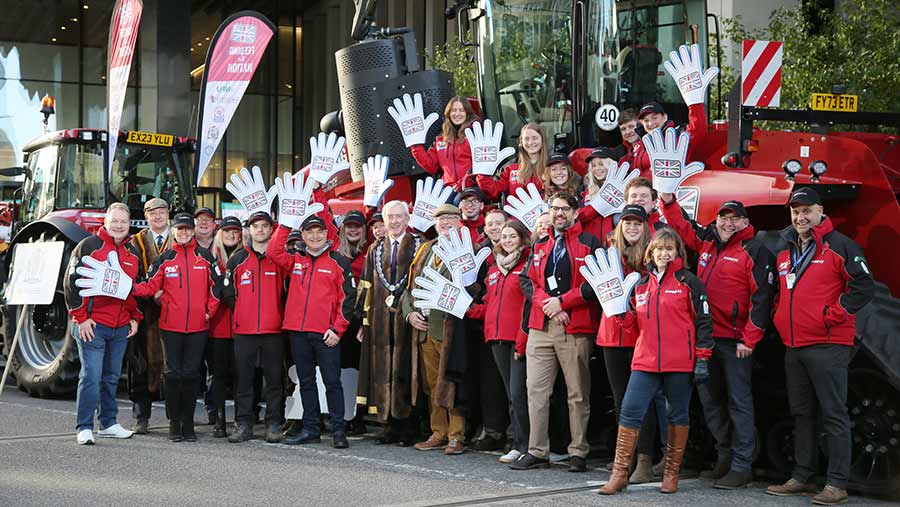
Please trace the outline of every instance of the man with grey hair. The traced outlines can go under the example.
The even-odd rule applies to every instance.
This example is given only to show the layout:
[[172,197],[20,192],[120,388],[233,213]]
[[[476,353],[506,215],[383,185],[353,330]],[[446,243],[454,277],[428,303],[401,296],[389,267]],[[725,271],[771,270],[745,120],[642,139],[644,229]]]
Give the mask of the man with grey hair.
[[408,421],[411,411],[411,394],[410,377],[412,353],[408,326],[398,313],[400,297],[407,285],[410,266],[416,251],[423,241],[418,235],[406,231],[410,218],[407,203],[395,200],[384,205],[382,212],[387,234],[374,243],[367,253],[358,291],[366,291],[365,315],[357,337],[362,342],[357,403],[366,406],[386,427],[378,437],[377,444],[398,443],[403,446],[415,444],[415,428]]
[[128,295],[124,300],[116,297],[121,281],[116,278],[104,279],[102,289],[88,291],[96,295],[82,296],[83,289],[75,283],[79,276],[78,269],[85,265],[83,258],[93,259],[93,265],[106,265],[110,257],[110,264],[119,264],[126,275],[134,281],[139,275],[139,263],[136,254],[128,245],[130,222],[130,210],[123,203],[113,203],[107,210],[103,226],[97,233],[82,240],[72,252],[70,266],[64,280],[64,288],[67,307],[73,322],[72,332],[78,349],[81,366],[77,391],[76,410],[77,414],[76,431],[77,443],[83,445],[94,444],[94,415],[99,406],[100,437],[129,438],[133,434],[116,422],[118,410],[116,392],[128,339],[136,333],[142,316],[132,295]]

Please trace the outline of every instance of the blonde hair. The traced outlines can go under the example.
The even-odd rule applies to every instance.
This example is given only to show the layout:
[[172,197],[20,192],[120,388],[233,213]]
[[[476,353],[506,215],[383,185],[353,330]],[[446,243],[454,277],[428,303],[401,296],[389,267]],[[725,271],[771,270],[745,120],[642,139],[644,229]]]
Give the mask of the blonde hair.
[[[539,123],[529,122],[521,128],[518,143],[519,148],[517,181],[524,185],[533,177],[537,177],[539,180],[544,181],[546,174],[548,153],[546,131]],[[538,134],[542,139],[541,149],[537,156],[537,161],[532,163],[529,156],[525,151],[522,144],[523,135],[525,130],[531,130]]]
[[[466,98],[459,96],[455,96],[450,99],[446,105],[443,113],[444,117],[444,121],[442,125],[442,138],[445,143],[454,143],[464,139],[464,131],[470,124],[478,119],[471,105]],[[453,105],[458,102],[461,103],[466,113],[466,117],[462,124],[458,127],[454,126],[450,118],[450,112]]]
[[644,264],[653,264],[653,253],[656,248],[667,246],[671,246],[675,249],[677,257],[682,259],[684,268],[688,268],[686,250],[684,244],[680,236],[672,229],[665,228],[658,231],[650,241],[646,249],[644,256]]
[[226,231],[220,228],[215,234],[210,250],[213,256],[220,264],[224,265],[230,257],[233,254],[242,247],[243,235],[239,236],[238,242],[234,247],[229,247],[224,244],[223,236]]
[[[541,237],[541,233],[542,231],[540,227],[538,227],[532,232],[531,237],[531,243],[533,244],[537,242]],[[546,216],[550,216],[550,211],[548,210],[541,213],[536,219],[536,223],[540,223],[541,217]]]
[[343,223],[339,231],[338,239],[339,243],[338,248],[338,252],[345,257],[348,261],[352,261],[361,253],[367,251],[367,226],[363,225],[363,234],[358,242],[355,244],[351,244],[344,232],[345,231]]
[[631,219],[627,217],[624,219],[620,219],[614,230],[610,245],[617,248],[626,265],[637,272],[645,272],[645,268],[644,255],[651,240],[651,236],[649,224],[645,221],[641,221],[643,226],[641,235],[634,244],[629,244],[625,238],[623,233],[624,221]]

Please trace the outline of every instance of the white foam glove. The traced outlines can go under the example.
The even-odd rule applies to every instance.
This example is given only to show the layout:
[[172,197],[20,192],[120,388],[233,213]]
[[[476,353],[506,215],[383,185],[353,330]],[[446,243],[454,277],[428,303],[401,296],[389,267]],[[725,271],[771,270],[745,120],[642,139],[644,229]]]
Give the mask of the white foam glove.
[[278,191],[279,205],[278,222],[291,229],[295,229],[309,216],[324,210],[323,204],[312,202],[313,184],[313,179],[309,178],[304,182],[303,175],[299,173],[294,175],[286,171],[283,176],[275,179],[275,185]]
[[521,222],[530,230],[534,231],[537,224],[537,220],[541,213],[549,209],[548,204],[544,202],[537,188],[532,182],[527,185],[527,190],[520,187],[516,192],[516,196],[509,196],[506,204],[503,209],[509,214],[515,217]]
[[327,134],[320,132],[317,137],[310,137],[311,160],[309,174],[311,178],[323,185],[327,183],[334,175],[343,170],[349,170],[349,164],[341,164],[340,160],[345,142],[345,138],[334,133]]
[[95,259],[89,256],[83,256],[81,259],[83,266],[77,268],[76,273],[81,276],[75,281],[75,285],[81,288],[79,295],[83,297],[104,296],[125,300],[131,292],[133,283],[132,278],[124,272],[119,262],[118,256],[115,251],[110,251],[105,262]]
[[516,153],[515,149],[511,147],[500,149],[503,132],[503,122],[494,123],[488,118],[483,123],[475,122],[468,128],[464,132],[470,146],[472,161],[472,174],[477,175],[493,176],[499,164],[503,161]]
[[459,270],[451,270],[452,281],[448,280],[432,267],[426,266],[423,271],[423,276],[415,277],[415,283],[419,288],[412,289],[411,294],[415,299],[413,306],[420,309],[435,309],[451,314],[461,319],[465,317],[465,313],[471,304],[472,298],[465,289],[461,280],[461,274]]
[[419,92],[411,96],[407,94],[393,100],[393,106],[388,106],[388,112],[397,124],[405,143],[407,147],[425,144],[427,133],[432,124],[439,119],[439,115],[434,112],[424,117],[422,96]]
[[444,186],[441,180],[436,180],[428,176],[425,180],[418,180],[416,184],[416,198],[409,224],[412,227],[422,232],[427,231],[434,223],[433,213],[436,207],[442,204],[446,203],[452,192],[452,188]]
[[637,168],[629,172],[630,165],[626,162],[620,166],[614,163],[610,167],[606,178],[599,191],[591,200],[590,204],[600,215],[605,217],[622,211],[626,203],[625,189],[628,183],[633,179],[639,176],[640,172]]
[[720,71],[717,67],[711,67],[703,71],[698,44],[692,44],[690,48],[686,45],[681,45],[678,52],[671,51],[669,60],[664,62],[665,68],[675,81],[686,105],[702,104],[705,100],[706,91],[710,83]]
[[446,236],[439,236],[432,250],[451,271],[459,268],[463,285],[467,287],[477,281],[478,272],[482,263],[490,254],[490,248],[484,247],[474,254],[471,236],[467,230],[462,232],[451,229]]
[[226,189],[236,198],[237,198],[249,215],[259,211],[264,211],[271,214],[271,208],[277,194],[277,190],[274,185],[267,190],[259,166],[252,166],[252,173],[246,168],[240,169],[240,177],[236,174],[231,175],[230,182],[226,184]]
[[627,312],[629,298],[634,287],[640,281],[640,275],[636,272],[631,273],[627,277],[623,277],[623,272],[620,255],[616,247],[612,247],[607,250],[600,248],[595,251],[596,257],[591,255],[586,256],[584,265],[579,268],[580,272],[591,286],[596,294],[601,304],[604,314],[609,317]]
[[705,165],[701,162],[685,163],[686,156],[691,136],[686,132],[682,133],[676,141],[676,132],[674,128],[668,128],[663,138],[662,129],[656,129],[650,134],[646,134],[642,139],[643,145],[647,152],[651,163],[653,188],[659,192],[668,193],[675,193],[682,182],[693,175],[702,172]]
[[388,156],[376,155],[373,157],[369,157],[367,162],[364,162],[362,167],[365,185],[364,198],[364,205],[377,208],[387,192],[393,185],[394,181],[388,178],[388,171],[390,160]]

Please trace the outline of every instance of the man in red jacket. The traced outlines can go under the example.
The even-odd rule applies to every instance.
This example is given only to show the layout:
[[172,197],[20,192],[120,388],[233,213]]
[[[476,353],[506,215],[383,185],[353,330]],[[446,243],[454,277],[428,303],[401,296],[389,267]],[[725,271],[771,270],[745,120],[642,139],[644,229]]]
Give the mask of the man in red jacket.
[[717,442],[718,460],[712,471],[704,473],[706,478],[715,479],[714,487],[721,489],[734,489],[746,486],[752,479],[751,467],[755,445],[754,411],[752,392],[752,353],[771,321],[770,315],[774,280],[774,256],[755,236],[745,208],[740,201],[727,201],[722,204],[715,221],[704,228],[685,217],[673,194],[661,192],[662,212],[668,225],[680,235],[686,246],[699,256],[697,275],[705,285],[711,309],[715,346],[709,364],[711,381],[697,386],[707,425]]
[[485,223],[485,218],[483,214],[486,199],[481,190],[477,187],[467,187],[459,193],[460,198],[459,207],[462,214],[462,219],[461,223],[466,229],[470,235],[473,245],[481,244],[485,239],[484,231]]
[[285,246],[290,230],[283,222],[274,232],[268,254],[276,265],[289,272],[289,289],[285,307],[290,309],[284,316],[282,328],[290,333],[291,347],[299,381],[303,411],[303,429],[297,435],[286,437],[284,443],[290,445],[320,442],[320,407],[316,382],[316,365],[320,370],[326,390],[327,403],[332,425],[333,447],[338,448],[349,448],[344,417],[344,399],[341,381],[340,339],[347,329],[353,314],[356,295],[356,289],[349,261],[331,249],[327,239],[327,226],[323,219],[314,214],[304,219],[300,227],[305,246],[302,252],[292,254],[286,253]]
[[599,304],[587,302],[580,291],[585,277],[579,272],[586,256],[601,246],[599,240],[591,234],[582,231],[580,223],[576,222],[577,199],[572,194],[558,193],[550,199],[552,222],[549,236],[535,244],[534,249],[520,276],[520,282],[527,304],[524,310],[527,316],[529,332],[526,348],[526,359],[529,418],[531,423],[528,452],[509,466],[518,471],[549,465],[549,400],[558,371],[562,369],[568,393],[569,421],[572,439],[568,449],[570,457],[570,472],[586,472],[585,459],[589,450],[586,433],[590,410],[590,377],[589,360],[599,322]]
[[791,479],[781,485],[769,486],[767,493],[778,496],[815,493],[813,481],[820,444],[817,420],[821,419],[828,451],[828,465],[825,488],[812,499],[814,503],[828,505],[846,502],[847,498],[846,486],[851,462],[851,434],[847,407],[848,367],[855,335],[855,316],[873,297],[874,283],[861,248],[846,236],[835,230],[831,221],[824,213],[819,195],[811,188],[803,187],[793,191],[789,201],[792,225],[782,231],[776,258],[778,285],[774,323],[787,349],[785,355],[786,380],[790,409],[795,421],[795,464]]
[[[682,127],[676,127],[675,123],[670,120],[662,105],[657,102],[650,102],[642,106],[638,114],[638,120],[641,125],[639,135],[649,134],[658,129],[677,128],[680,134]],[[696,140],[707,132],[707,123],[704,103],[688,105],[688,124],[684,129],[691,137],[686,160],[692,160],[693,149],[697,144]],[[637,141],[631,147],[630,153],[620,160],[620,163],[629,162],[632,168],[636,168],[641,171],[640,176],[647,178],[652,178],[652,173],[649,155],[643,145],[643,141]]]
[[78,444],[93,444],[94,414],[99,406],[100,437],[129,438],[133,433],[116,422],[118,409],[116,392],[128,339],[136,333],[142,316],[132,295],[123,300],[104,295],[82,297],[75,282],[78,278],[77,269],[83,266],[82,257],[87,256],[104,263],[111,252],[115,252],[126,275],[135,280],[139,273],[139,259],[128,243],[131,211],[123,203],[113,203],[107,210],[103,227],[94,236],[90,236],[78,243],[71,255],[72,262],[64,283],[65,297],[69,313],[75,325],[72,330],[78,350],[81,366],[77,391],[76,410],[77,414],[76,433]]
[[286,272],[266,255],[274,222],[266,211],[257,211],[248,218],[251,241],[241,250],[232,255],[226,266],[223,294],[225,303],[233,309],[234,350],[236,373],[235,400],[235,430],[229,439],[233,444],[249,440],[253,435],[253,392],[256,367],[258,357],[266,380],[266,441],[272,443],[281,442],[280,428],[283,422],[284,396],[283,385],[284,343],[281,326],[283,319],[283,301]]

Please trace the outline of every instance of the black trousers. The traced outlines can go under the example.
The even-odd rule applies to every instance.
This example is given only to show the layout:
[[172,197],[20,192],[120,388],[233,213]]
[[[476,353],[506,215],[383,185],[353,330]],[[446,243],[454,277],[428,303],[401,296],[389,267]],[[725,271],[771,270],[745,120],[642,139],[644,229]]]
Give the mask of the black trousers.
[[346,430],[346,422],[344,418],[344,396],[341,382],[340,343],[332,347],[325,346],[323,333],[290,332],[292,353],[295,360],[297,374],[300,386],[301,399],[303,406],[303,428],[313,435],[318,435],[320,431],[320,403],[316,381],[316,366],[318,366],[325,386],[327,403],[332,424],[333,434],[343,434]]
[[478,347],[479,381],[478,387],[482,418],[485,434],[498,439],[504,439],[510,423],[509,401],[505,384],[494,355],[492,344],[480,339]]
[[[524,358],[520,360],[515,359],[515,342],[503,341],[495,341],[491,343],[494,360],[506,390],[506,394],[509,401],[509,417],[511,424],[513,439],[513,448],[522,452],[527,452],[530,427],[528,408],[526,379],[527,381],[526,364]],[[495,401],[500,404],[502,400]]]
[[[618,422],[622,404],[631,374],[631,364],[633,357],[634,349],[630,347],[600,347],[603,353],[604,363],[613,397],[616,420]],[[656,404],[652,403],[646,413],[642,423],[637,448],[637,453],[652,456],[656,455],[654,446],[657,433],[657,415]]]
[[266,414],[265,419],[267,425],[282,424],[284,420],[284,361],[285,351],[283,334],[273,334],[251,335],[236,334],[233,339],[235,368],[236,372],[235,407],[235,421],[246,424],[252,424],[254,419],[254,390],[257,363],[261,364],[265,381]]
[[182,333],[160,330],[165,360],[164,371],[166,386],[166,402],[169,418],[175,420],[192,421],[195,405],[197,389],[201,382],[201,367],[203,363],[206,345],[207,335],[206,331],[194,333]]
[[210,370],[212,377],[210,388],[211,394],[211,403],[214,409],[218,412],[224,414],[227,388],[234,377],[234,348],[232,339],[214,338],[208,338],[206,352],[206,360]]
[[790,410],[795,422],[795,466],[791,477],[803,483],[810,483],[817,471],[819,448],[818,444],[817,419],[821,416],[828,452],[826,484],[845,490],[849,475],[852,446],[849,417],[847,411],[848,366],[852,347],[843,345],[822,344],[798,348],[787,348],[785,355],[786,380]]

